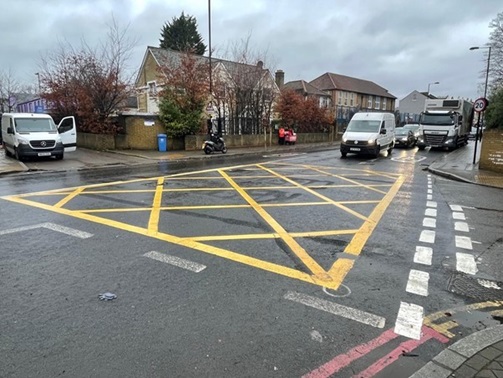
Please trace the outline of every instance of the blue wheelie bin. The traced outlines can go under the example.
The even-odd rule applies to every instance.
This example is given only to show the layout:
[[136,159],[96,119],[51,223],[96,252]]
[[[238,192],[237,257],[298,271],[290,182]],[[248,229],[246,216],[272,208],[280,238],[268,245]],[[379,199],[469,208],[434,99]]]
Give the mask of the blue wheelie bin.
[[159,134],[157,135],[158,141],[158,150],[161,152],[166,152],[167,150],[167,135],[165,134]]

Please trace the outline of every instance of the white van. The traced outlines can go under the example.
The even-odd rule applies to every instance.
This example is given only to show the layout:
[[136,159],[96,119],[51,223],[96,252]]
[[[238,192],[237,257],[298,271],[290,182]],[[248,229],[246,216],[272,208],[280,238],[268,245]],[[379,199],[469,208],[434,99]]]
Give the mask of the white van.
[[382,150],[386,150],[390,153],[394,147],[395,143],[395,117],[393,113],[371,112],[360,112],[354,114],[343,134],[342,141],[340,146],[341,156],[346,157],[347,153],[366,154],[370,154],[377,157]]
[[63,159],[65,152],[76,151],[76,131],[75,118],[72,116],[63,118],[57,127],[49,114],[17,113],[3,113],[1,121],[1,125],[2,143],[7,156],[15,156],[16,159],[21,160],[26,157],[38,157],[53,156],[57,159]]

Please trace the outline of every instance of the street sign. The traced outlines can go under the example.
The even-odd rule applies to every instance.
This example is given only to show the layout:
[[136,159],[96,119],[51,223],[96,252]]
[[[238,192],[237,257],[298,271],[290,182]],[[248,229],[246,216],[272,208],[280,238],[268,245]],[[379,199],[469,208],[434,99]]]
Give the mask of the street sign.
[[487,106],[488,102],[486,98],[478,98],[474,103],[474,110],[477,112],[481,112],[485,110]]

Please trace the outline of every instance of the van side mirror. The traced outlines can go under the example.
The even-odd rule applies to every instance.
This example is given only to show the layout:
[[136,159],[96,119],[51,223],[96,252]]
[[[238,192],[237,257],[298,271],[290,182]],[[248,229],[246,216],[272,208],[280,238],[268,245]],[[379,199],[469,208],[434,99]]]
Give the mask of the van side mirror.
[[387,134],[386,128],[385,130],[384,128],[380,130],[380,134],[384,134],[383,135]]
[[14,132],[12,128],[12,127],[9,126],[7,129],[7,134],[14,134]]

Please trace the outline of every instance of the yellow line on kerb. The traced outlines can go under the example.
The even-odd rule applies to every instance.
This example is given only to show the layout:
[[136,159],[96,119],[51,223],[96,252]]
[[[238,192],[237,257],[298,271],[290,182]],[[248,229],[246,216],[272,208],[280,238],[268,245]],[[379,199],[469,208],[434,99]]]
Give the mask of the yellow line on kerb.
[[162,197],[164,185],[164,176],[157,179],[157,184],[149,220],[148,225],[148,235],[154,234],[158,232],[158,227]]
[[31,201],[17,196],[7,196],[1,198],[17,203],[51,211],[61,214],[96,223],[135,233],[167,242],[173,243],[182,246],[251,266],[277,274],[296,279],[309,283],[336,290],[341,283],[324,280],[310,274],[305,273],[295,269],[268,262],[220,248],[207,245],[188,239],[184,239],[171,235],[160,232],[150,235],[147,229],[112,220],[98,217],[88,214],[86,214]]
[[315,276],[323,280],[330,280],[330,278],[325,271],[295,240],[273,217],[269,214],[249,195],[228,175],[222,170],[218,171],[228,182],[243,198],[273,229],[287,245],[292,251]]
[[70,194],[65,197],[55,204],[54,206],[58,208],[62,207],[71,200],[80,194],[85,188],[83,187],[79,187],[79,188],[75,190]]

